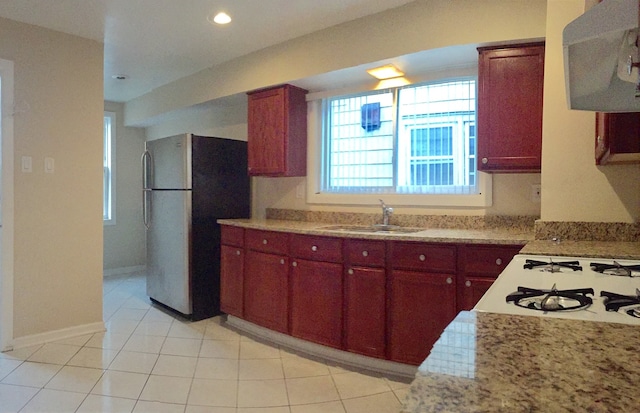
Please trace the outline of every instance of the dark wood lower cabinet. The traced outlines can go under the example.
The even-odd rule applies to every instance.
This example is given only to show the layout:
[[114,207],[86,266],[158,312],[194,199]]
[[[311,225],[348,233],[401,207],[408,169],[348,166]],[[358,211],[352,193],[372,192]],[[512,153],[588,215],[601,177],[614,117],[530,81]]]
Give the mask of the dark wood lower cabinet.
[[473,277],[465,276],[460,278],[461,283],[458,287],[458,311],[467,311],[472,309],[492,285],[496,278],[488,277]]
[[386,292],[386,281],[385,270],[381,268],[354,267],[347,269],[345,277],[346,282],[345,299],[345,346],[347,351],[380,358],[385,358]]
[[295,259],[292,263],[291,276],[291,335],[300,338],[337,348],[342,348],[342,290],[342,264]]
[[243,293],[244,257],[245,252],[243,248],[233,246],[221,245],[221,269],[220,273],[221,293],[220,301],[221,309],[225,313],[240,317],[243,317]]
[[264,253],[249,250],[246,254],[244,282],[244,316],[247,320],[279,332],[288,333],[289,296],[288,267],[289,259],[285,256]]
[[446,326],[456,317],[456,285],[453,275],[396,270],[392,270],[391,281],[389,351],[389,358],[394,361],[416,365],[422,363]]

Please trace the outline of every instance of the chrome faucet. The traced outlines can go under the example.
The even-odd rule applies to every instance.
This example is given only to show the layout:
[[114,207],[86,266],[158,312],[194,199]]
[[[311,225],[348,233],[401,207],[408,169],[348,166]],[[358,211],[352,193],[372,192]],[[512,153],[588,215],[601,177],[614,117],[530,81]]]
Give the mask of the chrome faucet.
[[389,225],[389,220],[390,214],[391,216],[393,212],[393,208],[386,205],[382,199],[380,199],[380,202],[382,207],[383,225]]

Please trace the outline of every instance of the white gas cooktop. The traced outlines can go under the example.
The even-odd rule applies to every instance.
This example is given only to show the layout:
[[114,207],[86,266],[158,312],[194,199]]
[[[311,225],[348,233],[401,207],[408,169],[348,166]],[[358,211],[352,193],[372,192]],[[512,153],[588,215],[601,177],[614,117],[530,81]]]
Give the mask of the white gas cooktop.
[[[592,263],[611,264],[617,263],[623,266],[640,265],[640,261],[577,257],[525,255],[516,255],[491,287],[474,308],[477,311],[519,315],[562,318],[578,320],[595,321],[640,325],[640,319],[628,315],[626,311],[634,307],[640,309],[640,304],[629,307],[622,307],[617,311],[605,311],[605,298],[600,296],[602,291],[628,296],[635,296],[640,288],[640,272],[632,272],[632,276],[623,276],[597,272],[591,268]],[[517,291],[519,287],[543,290],[562,290],[593,289],[593,294],[586,294],[593,302],[585,308],[563,311],[547,311],[524,308],[506,300],[507,296]],[[528,260],[558,263],[577,261],[578,270],[561,266],[554,266],[554,272],[550,272],[548,268],[535,267],[531,269],[523,268]],[[559,299],[552,294],[548,302],[551,308],[558,307],[557,303],[566,306],[576,301]],[[529,302],[526,298],[519,302],[526,307]],[[542,300],[547,295],[543,295],[538,301]]]

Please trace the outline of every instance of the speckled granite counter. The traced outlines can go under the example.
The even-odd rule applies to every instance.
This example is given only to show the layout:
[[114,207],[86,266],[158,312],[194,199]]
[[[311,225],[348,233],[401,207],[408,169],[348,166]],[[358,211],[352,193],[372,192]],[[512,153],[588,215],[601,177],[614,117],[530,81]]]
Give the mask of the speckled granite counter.
[[522,254],[557,256],[590,257],[599,258],[640,259],[640,242],[618,242],[596,241],[574,241],[564,240],[558,243],[552,241],[542,240],[536,240],[527,243],[521,251]]
[[640,358],[637,345],[640,341],[640,328],[629,325],[473,312],[461,312],[447,328],[435,345],[430,355],[420,367],[407,395],[402,411],[406,413],[529,412],[593,412],[640,412],[640,393],[637,388],[640,378]]
[[418,232],[406,233],[393,232],[389,233],[385,232],[372,233],[364,232],[329,230],[325,228],[336,225],[323,222],[310,222],[304,221],[243,219],[217,220],[222,224],[254,229],[298,233],[302,234],[319,235],[349,238],[401,240],[439,242],[496,244],[511,245],[521,245],[533,240],[533,231],[527,231],[519,228],[513,229],[506,227],[475,229],[420,228]]

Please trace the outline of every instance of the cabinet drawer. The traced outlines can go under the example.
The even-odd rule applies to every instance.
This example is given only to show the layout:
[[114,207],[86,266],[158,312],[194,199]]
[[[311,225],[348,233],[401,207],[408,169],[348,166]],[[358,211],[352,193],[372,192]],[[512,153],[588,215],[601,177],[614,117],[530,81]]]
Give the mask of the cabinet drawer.
[[351,265],[357,265],[371,267],[383,267],[385,264],[385,241],[361,240],[347,239],[345,242],[345,260]]
[[258,251],[275,253],[280,254],[287,254],[289,234],[285,233],[268,231],[254,230],[247,230],[246,235],[246,247],[249,249]]
[[244,229],[239,227],[229,226],[222,225],[221,228],[221,244],[239,247],[244,247]]
[[456,247],[452,245],[402,242],[393,242],[391,245],[391,264],[393,268],[440,272],[456,272]]
[[494,277],[498,276],[504,269],[514,256],[518,253],[522,246],[504,246],[482,245],[465,245],[460,248],[460,258],[459,267],[460,271],[466,274],[470,274],[483,276]]
[[337,238],[299,235],[292,235],[291,242],[291,255],[294,257],[318,261],[337,262],[342,262],[342,240]]

